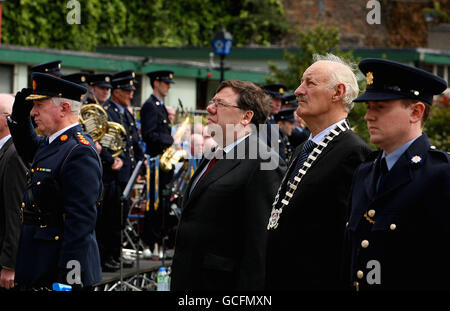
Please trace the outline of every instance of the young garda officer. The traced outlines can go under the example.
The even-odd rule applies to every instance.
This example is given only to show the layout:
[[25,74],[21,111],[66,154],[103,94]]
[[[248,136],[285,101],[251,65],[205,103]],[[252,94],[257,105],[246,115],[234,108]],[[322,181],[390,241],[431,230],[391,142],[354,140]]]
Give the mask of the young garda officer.
[[450,288],[449,252],[444,249],[450,237],[450,226],[448,220],[450,216],[450,166],[448,154],[434,147],[422,130],[430,109],[434,95],[442,93],[448,84],[442,79],[425,71],[391,61],[376,59],[366,59],[360,62],[359,67],[366,76],[367,84],[366,92],[354,101],[366,103],[368,110],[365,116],[370,135],[370,140],[380,148],[369,162],[362,164],[355,173],[351,192],[351,214],[347,224],[345,245],[347,257],[343,268],[349,285],[353,285],[355,289],[405,289]]
[[[83,133],[78,120],[78,114],[81,106],[80,96],[86,92],[85,88],[73,83],[47,74],[32,73],[33,89],[24,89],[16,94],[12,114],[7,120],[16,149],[25,163],[32,163],[21,209],[23,223],[17,257],[15,281],[24,289],[51,288],[53,282],[69,284],[76,288],[89,287],[102,280],[99,252],[95,234],[97,211],[96,204],[100,198],[102,169],[98,155],[93,142],[90,137]],[[30,119],[30,114],[34,117],[38,129],[45,137],[39,137],[33,128]]]

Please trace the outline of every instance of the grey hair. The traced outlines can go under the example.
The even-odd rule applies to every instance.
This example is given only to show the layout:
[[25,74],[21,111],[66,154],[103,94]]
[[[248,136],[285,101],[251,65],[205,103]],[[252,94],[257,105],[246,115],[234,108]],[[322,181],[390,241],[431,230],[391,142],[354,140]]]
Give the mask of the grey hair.
[[314,63],[320,61],[329,61],[338,63],[344,66],[340,66],[335,70],[331,71],[330,84],[330,88],[334,88],[337,84],[342,83],[346,86],[346,91],[343,100],[343,104],[347,112],[350,112],[354,105],[353,100],[358,96],[359,90],[357,79],[354,72],[356,71],[356,64],[345,60],[331,53],[327,53],[326,55],[313,54],[313,59]]
[[62,102],[66,102],[69,103],[70,107],[72,113],[78,115],[80,111],[81,107],[81,102],[79,101],[74,100],[70,99],[57,97],[53,97],[52,100],[55,106],[60,106]]

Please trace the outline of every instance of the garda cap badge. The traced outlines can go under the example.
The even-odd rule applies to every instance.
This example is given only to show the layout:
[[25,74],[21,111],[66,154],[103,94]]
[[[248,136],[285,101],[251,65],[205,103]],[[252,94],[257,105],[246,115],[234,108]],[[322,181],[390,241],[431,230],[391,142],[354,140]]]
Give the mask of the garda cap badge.
[[37,88],[37,84],[35,80],[32,81],[32,86],[34,92]]
[[411,158],[411,163],[414,164],[418,164],[422,162],[422,158],[420,156],[416,155]]
[[371,72],[367,72],[366,77],[366,84],[369,85],[373,84],[373,78],[374,80],[373,73]]
[[282,88],[280,88],[279,91],[280,94],[283,94],[284,93],[284,89]]

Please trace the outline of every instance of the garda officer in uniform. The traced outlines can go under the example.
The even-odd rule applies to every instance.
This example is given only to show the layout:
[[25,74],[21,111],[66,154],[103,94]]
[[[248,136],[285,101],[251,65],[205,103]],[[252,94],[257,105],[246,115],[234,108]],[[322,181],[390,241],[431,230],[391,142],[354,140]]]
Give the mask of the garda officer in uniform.
[[41,73],[49,74],[56,77],[62,77],[63,75],[61,71],[60,72],[61,66],[61,62],[62,61],[58,60],[57,61],[53,61],[39,64],[32,67],[30,69],[31,72],[34,73],[36,72]]
[[[144,103],[140,112],[141,118],[141,129],[142,137],[146,145],[146,153],[152,158],[163,154],[164,150],[172,145],[174,142],[171,132],[170,122],[167,110],[164,103],[164,100],[168,93],[173,82],[174,72],[169,70],[151,72],[147,74],[150,79],[150,82],[153,89],[153,93],[148,100]],[[156,202],[153,202],[155,187],[154,173],[152,173],[150,183],[150,191],[152,199],[150,203],[151,208],[146,215],[146,223],[145,228],[144,241],[147,245],[152,246],[156,243],[162,243],[162,237],[161,231],[162,221],[162,215],[160,206],[155,211],[153,207]],[[166,172],[160,169],[159,174],[159,183],[158,187],[160,199],[162,196],[162,192],[168,183],[172,180],[173,174],[173,170]]]
[[[16,148],[25,163],[30,163],[31,170],[28,174],[28,181],[21,210],[23,222],[16,267],[16,280],[20,287],[28,289],[39,287],[51,288],[53,282],[69,284],[76,288],[92,286],[101,280],[100,258],[94,229],[97,215],[96,205],[101,195],[101,183],[102,167],[91,138],[82,132],[82,128],[77,122],[80,106],[80,95],[86,92],[86,89],[68,81],[45,74],[32,73],[33,89],[24,89],[16,94],[12,115],[7,119]],[[38,137],[30,123],[30,112],[35,118],[38,128],[46,137]],[[33,99],[34,105],[28,101]]]
[[289,138],[292,133],[294,126],[295,119],[294,117],[294,113],[296,110],[296,108],[287,108],[279,111],[279,113],[275,116],[275,120],[279,127],[279,155],[283,160],[288,161],[292,153],[293,149],[290,143]]
[[[84,87],[88,90],[89,88],[88,80],[90,75],[90,73],[86,72],[77,72],[79,73],[75,73],[67,75],[63,75],[62,78],[65,80],[75,83]],[[89,94],[87,91],[86,93],[81,95],[81,101],[82,103],[86,102]]]
[[94,74],[90,75],[88,80],[89,82],[89,95],[85,103],[91,103],[103,105],[110,96],[110,91],[112,87],[111,84],[111,74],[107,73],[103,73],[101,74]]
[[272,99],[271,109],[270,114],[266,122],[267,126],[267,145],[271,148],[271,142],[272,138],[271,131],[271,126],[278,124],[274,117],[280,111],[282,104],[283,100],[282,99],[286,90],[286,86],[282,84],[268,84],[270,85],[265,85],[261,87],[265,93],[269,95]]
[[[294,127],[291,134],[288,138],[292,148],[294,149],[309,138],[310,133],[309,129],[305,126],[304,121],[296,114],[294,114]],[[282,109],[291,108],[297,108],[298,104],[297,99],[295,94],[286,94],[283,98]]]
[[[106,170],[109,176],[103,177],[114,184],[115,190],[109,189],[111,195],[120,198],[129,180],[138,161],[144,159],[144,155],[141,147],[139,143],[139,137],[135,119],[128,109],[135,90],[136,82],[131,74],[130,76],[122,77],[111,81],[112,87],[112,92],[111,97],[102,105],[107,113],[109,121],[116,122],[122,125],[126,132],[126,145],[125,150],[118,156],[122,159],[123,165],[116,173],[110,170]],[[112,241],[112,258],[116,261],[120,260],[120,230],[117,230]],[[129,202],[126,202],[122,215],[116,213],[120,207],[120,201],[116,203],[112,216],[117,218],[116,223],[122,221],[123,225],[129,212]],[[132,263],[124,261],[125,266],[130,266]],[[103,211],[107,208],[112,208],[112,206],[104,206]]]
[[450,237],[450,226],[448,220],[450,216],[450,160],[447,153],[439,150],[431,144],[427,136],[422,130],[432,104],[433,96],[442,93],[447,87],[446,81],[428,72],[392,61],[377,59],[364,59],[359,64],[359,68],[366,76],[367,83],[366,92],[356,99],[355,102],[365,102],[368,110],[365,116],[369,131],[371,142],[382,148],[372,156],[372,161],[364,163],[355,171],[351,195],[351,213],[347,224],[345,246],[346,246],[345,275],[348,282],[355,290],[378,289],[450,289],[448,264],[450,260],[449,252],[445,249]]

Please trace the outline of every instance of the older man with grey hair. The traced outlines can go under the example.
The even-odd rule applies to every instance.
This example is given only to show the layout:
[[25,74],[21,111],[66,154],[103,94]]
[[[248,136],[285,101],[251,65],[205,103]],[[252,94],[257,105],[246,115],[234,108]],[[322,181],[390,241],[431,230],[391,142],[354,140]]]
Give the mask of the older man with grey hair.
[[[33,73],[32,78],[33,89],[24,89],[16,94],[11,116],[7,120],[15,146],[23,161],[30,164],[27,186],[21,205],[22,229],[17,256],[15,279],[21,289],[29,290],[51,288],[54,282],[71,285],[73,289],[88,288],[101,280],[101,270],[99,252],[95,234],[97,211],[101,190],[102,165],[91,137],[84,133],[78,121],[78,115],[80,108],[80,96],[87,91],[84,87],[47,74]],[[31,125],[30,115],[34,117],[38,129],[45,137],[39,137]]]
[[[340,287],[340,266],[342,251],[342,243],[348,207],[348,196],[354,170],[363,162],[371,150],[351,129],[346,118],[352,107],[352,101],[358,94],[358,84],[351,66],[335,55],[329,54],[325,56],[315,56],[315,61],[303,74],[300,85],[295,92],[299,103],[296,113],[308,124],[311,134],[307,141],[298,146],[292,157],[288,170],[274,200],[271,215],[266,226],[269,233],[266,278],[266,288],[280,290],[313,289],[335,289]],[[284,273],[280,273],[280,267],[285,267],[286,257],[293,263]]]

